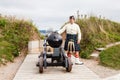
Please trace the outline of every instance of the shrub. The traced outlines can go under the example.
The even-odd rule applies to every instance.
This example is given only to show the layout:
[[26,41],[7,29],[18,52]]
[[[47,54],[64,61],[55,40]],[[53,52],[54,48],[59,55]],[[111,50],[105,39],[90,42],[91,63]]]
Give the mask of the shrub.
[[96,47],[103,47],[107,44],[115,42],[120,41],[120,36],[119,38],[120,32],[120,23],[118,23],[108,20],[102,19],[96,18],[98,17],[91,16],[91,17],[84,19],[77,19],[76,23],[80,26],[82,34],[81,47],[81,54],[80,54],[82,58],[90,58],[90,55]]
[[120,52],[119,48],[120,50],[120,45],[116,45],[118,46],[112,46],[114,47],[108,48],[108,49],[101,52],[99,56],[100,56],[100,64],[106,66],[116,69],[120,69]]
[[0,61],[4,60],[3,59],[3,58],[8,61],[12,61],[14,58],[15,57],[19,56],[19,53],[22,49],[27,48],[28,42],[34,35],[35,34],[38,36],[36,37],[40,37],[39,33],[35,26],[35,24],[34,26],[31,22],[23,20],[15,19],[15,17],[2,17],[1,15],[0,20]]
[[14,56],[12,55],[14,51],[14,49],[12,49],[12,46],[14,46],[6,41],[2,41],[1,43],[0,41],[0,63],[4,62],[3,61],[3,60],[8,61],[12,61]]

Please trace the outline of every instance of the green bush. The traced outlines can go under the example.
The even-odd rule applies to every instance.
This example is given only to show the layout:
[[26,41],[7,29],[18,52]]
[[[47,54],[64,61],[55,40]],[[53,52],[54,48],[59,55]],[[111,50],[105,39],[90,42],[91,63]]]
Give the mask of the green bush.
[[1,43],[0,41],[0,62],[1,64],[3,59],[7,61],[12,61],[14,56],[13,55],[14,49],[11,48],[14,46],[6,41],[2,41]]
[[41,39],[43,39],[44,41],[45,37],[44,35],[43,35],[41,35]]
[[[14,58],[15,57],[19,56],[19,53],[22,49],[27,48],[28,42],[34,34],[38,34],[39,35],[39,33],[35,26],[30,22],[28,21],[16,19],[13,17],[4,17],[0,16],[0,60],[2,63],[3,58],[7,61],[12,61]],[[39,37],[41,36],[37,36]]]
[[90,58],[90,54],[94,51],[94,49],[99,47],[103,47],[108,44],[111,43],[115,42],[120,41],[120,23],[118,23],[108,20],[104,19],[100,19],[96,17],[92,16],[91,17],[83,19],[78,19],[77,18],[76,23],[80,26],[82,34],[81,47],[81,54],[80,54],[82,58]]
[[6,20],[4,18],[0,18],[0,25],[1,27],[5,27],[6,23]]
[[107,50],[102,51],[100,54],[100,64],[106,66],[116,69],[120,69],[120,52],[119,48],[120,50],[120,45],[119,45],[112,47],[107,49]]

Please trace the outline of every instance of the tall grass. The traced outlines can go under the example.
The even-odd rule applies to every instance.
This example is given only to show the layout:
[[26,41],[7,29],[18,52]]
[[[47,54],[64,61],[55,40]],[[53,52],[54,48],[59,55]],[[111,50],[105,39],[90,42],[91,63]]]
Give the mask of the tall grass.
[[6,17],[0,16],[0,63],[7,62],[7,61],[11,61],[15,58],[13,57],[17,57],[22,49],[27,48],[28,41],[33,37],[35,33],[38,35],[39,38],[38,32],[39,33],[35,26],[29,21],[21,20],[14,18],[16,17],[12,17],[4,16]]
[[90,55],[96,47],[103,47],[107,44],[115,42],[120,41],[120,23],[115,22],[110,20],[105,19],[101,19],[97,17],[93,16],[92,16],[88,18],[77,19],[76,22],[80,27],[82,32],[82,36],[81,47],[81,57],[84,58],[90,58]]

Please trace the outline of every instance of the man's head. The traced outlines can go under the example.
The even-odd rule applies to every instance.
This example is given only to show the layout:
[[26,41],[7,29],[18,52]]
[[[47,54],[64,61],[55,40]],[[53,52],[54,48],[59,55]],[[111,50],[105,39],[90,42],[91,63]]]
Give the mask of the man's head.
[[70,16],[69,19],[69,21],[72,25],[75,21],[75,17],[74,16]]

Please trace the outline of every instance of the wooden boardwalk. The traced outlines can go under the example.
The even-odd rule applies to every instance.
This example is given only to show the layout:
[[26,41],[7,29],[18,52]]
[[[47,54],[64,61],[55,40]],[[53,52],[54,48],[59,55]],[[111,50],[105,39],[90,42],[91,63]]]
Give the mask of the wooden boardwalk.
[[44,69],[44,73],[42,74],[39,73],[39,70],[37,66],[36,68],[36,63],[38,59],[38,55],[40,54],[28,54],[25,59],[23,63],[16,74],[13,80],[100,80],[98,76],[93,72],[85,66],[83,65],[73,65],[73,68],[71,72],[69,73],[70,72],[66,72],[65,68],[61,67],[49,67],[46,69]]
[[[39,73],[39,70],[37,66],[36,68],[37,59],[38,61],[38,56],[41,50],[42,50],[43,40],[42,41],[41,39],[40,44],[39,43],[38,45],[39,41],[30,41],[28,47],[29,45],[28,50],[29,54],[26,57],[24,61],[16,74],[13,80],[120,80],[120,74],[113,76],[103,79],[100,79],[98,75],[97,75],[92,71],[84,65],[73,65],[73,69],[72,70],[69,74],[69,72],[66,72],[65,68],[61,67],[49,67],[46,69],[44,69],[44,73],[42,74]],[[74,64],[74,60],[73,58],[75,57],[72,57],[72,60]]]

